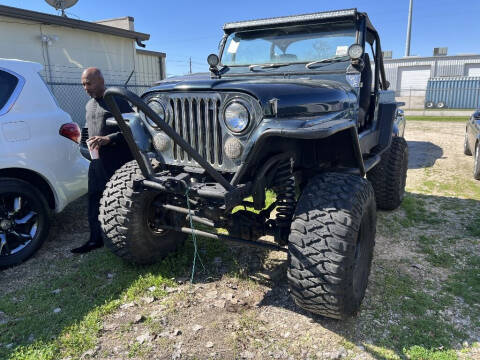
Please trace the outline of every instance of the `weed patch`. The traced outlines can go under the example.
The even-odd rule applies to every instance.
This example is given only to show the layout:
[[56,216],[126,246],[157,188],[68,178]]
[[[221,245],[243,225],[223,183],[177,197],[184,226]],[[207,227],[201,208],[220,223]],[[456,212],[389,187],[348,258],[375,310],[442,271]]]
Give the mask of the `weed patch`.
[[476,255],[468,258],[464,267],[449,277],[445,286],[445,290],[456,296],[461,297],[467,304],[472,306],[479,303],[480,295],[480,256]]
[[[0,326],[0,344],[12,344],[10,348],[0,347],[0,359],[55,359],[66,356],[78,357],[85,351],[94,347],[101,329],[104,316],[116,310],[122,303],[136,300],[150,288],[155,287],[153,295],[158,298],[163,297],[166,293],[163,289],[168,286],[175,286],[172,277],[190,273],[193,256],[193,244],[188,239],[184,247],[161,262],[150,266],[135,266],[127,264],[107,251],[101,250],[86,257],[84,261],[79,261],[75,272],[69,262],[64,263],[65,271],[46,277],[44,281],[15,292],[0,297],[0,308],[9,318],[14,320]],[[211,264],[213,258],[221,256],[228,262],[225,246],[214,240],[199,239],[199,252],[204,264]],[[136,352],[134,347],[131,352]]]
[[411,227],[418,223],[431,224],[429,225],[437,224],[441,223],[441,220],[436,212],[428,211],[426,208],[426,202],[422,199],[410,194],[404,198],[401,207],[405,213],[405,218],[401,219],[400,222],[404,227]]

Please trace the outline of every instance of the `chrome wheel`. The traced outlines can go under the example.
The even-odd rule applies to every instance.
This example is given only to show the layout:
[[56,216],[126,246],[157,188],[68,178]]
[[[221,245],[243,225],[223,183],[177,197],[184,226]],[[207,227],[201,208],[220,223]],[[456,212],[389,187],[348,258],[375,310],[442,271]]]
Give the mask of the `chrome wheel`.
[[50,223],[50,210],[45,197],[36,187],[29,183],[20,179],[6,178],[0,178],[0,268],[4,268],[19,264],[33,255],[47,237]]
[[38,211],[28,198],[22,195],[13,193],[5,193],[0,195],[0,256],[9,256],[19,252],[29,245],[38,233]]

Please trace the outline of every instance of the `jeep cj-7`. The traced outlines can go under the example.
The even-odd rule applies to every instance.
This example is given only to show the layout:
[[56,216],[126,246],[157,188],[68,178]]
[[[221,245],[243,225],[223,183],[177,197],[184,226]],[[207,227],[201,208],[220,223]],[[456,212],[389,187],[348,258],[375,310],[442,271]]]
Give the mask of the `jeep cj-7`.
[[[258,246],[288,252],[288,280],[291,294],[298,305],[311,312],[334,318],[344,318],[356,313],[365,294],[372,260],[376,228],[376,208],[393,209],[399,206],[404,194],[408,156],[407,144],[403,138],[395,135],[393,126],[397,105],[386,81],[379,36],[366,14],[353,9],[229,23],[223,27],[225,33],[219,47],[219,55],[213,54],[208,57],[210,73],[167,79],[158,83],[140,97],[123,88],[109,88],[104,97],[119,127],[136,159],[118,170],[108,183],[101,202],[99,216],[109,249],[125,260],[141,264],[156,261],[175,249],[190,234]],[[114,97],[123,97],[136,107],[136,113],[120,114]],[[266,190],[273,190],[276,200],[266,208]],[[218,233],[215,228],[228,229],[228,235]],[[274,242],[258,239],[267,235],[273,237]],[[241,210],[232,212],[239,205]]]

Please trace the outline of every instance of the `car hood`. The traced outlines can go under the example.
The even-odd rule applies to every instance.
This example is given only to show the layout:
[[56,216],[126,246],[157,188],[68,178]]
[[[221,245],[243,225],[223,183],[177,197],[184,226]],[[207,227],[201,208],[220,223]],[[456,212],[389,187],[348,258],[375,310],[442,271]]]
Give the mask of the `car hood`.
[[162,81],[148,91],[148,93],[159,91],[178,91],[192,92],[199,91],[240,92],[247,93],[255,97],[260,103],[266,116],[272,115],[272,100],[277,102],[277,117],[291,117],[314,116],[330,112],[346,110],[355,106],[357,97],[355,91],[348,85],[340,81],[302,77],[293,78],[275,77],[231,78],[211,79],[208,74],[200,74],[191,76],[172,78]]

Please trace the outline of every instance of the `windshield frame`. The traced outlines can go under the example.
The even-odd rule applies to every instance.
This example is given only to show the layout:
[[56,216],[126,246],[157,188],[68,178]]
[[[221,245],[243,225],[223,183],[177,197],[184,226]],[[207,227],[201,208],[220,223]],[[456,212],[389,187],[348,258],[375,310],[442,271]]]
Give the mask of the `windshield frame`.
[[[222,63],[223,54],[227,45],[227,40],[232,34],[250,31],[273,31],[284,28],[292,28],[301,26],[304,24],[290,25],[286,26],[284,23],[280,26],[272,26],[261,28],[242,31],[236,31],[228,33],[225,33],[221,41],[221,47],[219,53],[219,66],[226,68],[248,68],[253,65],[267,65],[272,64],[268,62],[264,63],[230,65],[226,65]],[[354,43],[360,44],[363,48],[364,37],[361,31],[361,27],[358,21],[346,21],[344,20],[340,21],[331,21],[305,25],[310,28],[314,28],[316,27],[320,28],[325,25],[346,24],[351,23],[354,34]],[[304,64],[311,62],[311,61],[300,61],[290,62],[286,64],[286,66]],[[273,67],[271,69],[275,70],[277,68]]]

